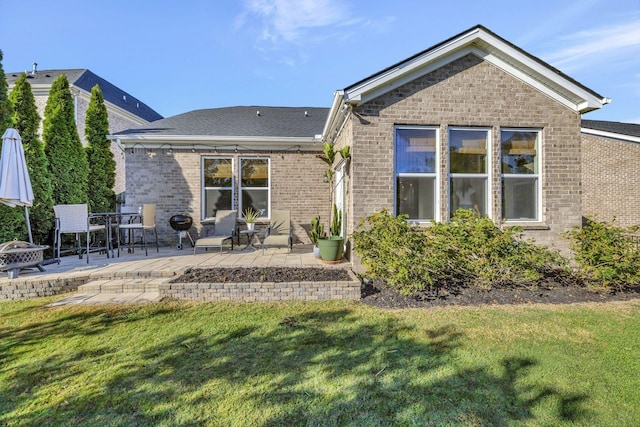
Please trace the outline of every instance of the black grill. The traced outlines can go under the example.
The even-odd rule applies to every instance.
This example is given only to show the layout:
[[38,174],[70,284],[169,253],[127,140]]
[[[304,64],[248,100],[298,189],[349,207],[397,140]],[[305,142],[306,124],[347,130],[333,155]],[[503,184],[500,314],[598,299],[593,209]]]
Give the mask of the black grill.
[[171,227],[176,231],[186,231],[190,229],[193,223],[192,217],[187,215],[182,214],[178,214],[171,217],[169,221]]

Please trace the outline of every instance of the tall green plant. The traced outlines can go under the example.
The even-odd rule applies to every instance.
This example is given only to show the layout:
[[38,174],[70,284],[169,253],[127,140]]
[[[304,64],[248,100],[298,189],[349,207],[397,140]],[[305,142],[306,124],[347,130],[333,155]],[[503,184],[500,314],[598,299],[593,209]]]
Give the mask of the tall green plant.
[[342,210],[338,209],[336,204],[333,204],[333,209],[332,220],[330,226],[330,235],[333,237],[337,237],[342,235]]
[[87,181],[89,173],[89,168],[84,148],[79,138],[74,118],[74,105],[68,81],[66,75],[62,74],[53,82],[45,109],[45,115],[43,129],[43,138],[52,178],[54,204],[67,204],[84,203],[88,202],[87,191]]
[[47,160],[43,146],[38,136],[38,131],[40,119],[32,91],[24,73],[16,81],[14,88],[9,97],[13,109],[12,120],[13,126],[21,135],[28,169],[34,194],[34,201],[30,213],[30,219],[34,243],[46,243],[49,239],[50,233],[54,224],[52,189],[51,179]]
[[[0,203],[0,242],[3,242],[16,239],[21,240],[26,240],[27,232],[25,217],[22,209],[12,208]],[[11,105],[8,98],[8,85],[2,64],[3,54],[0,50],[0,137],[4,133],[7,128],[11,127]],[[2,146],[2,141],[0,138],[0,150]]]
[[311,220],[311,228],[309,234],[310,239],[313,245],[317,247],[318,239],[326,238],[326,234],[324,229],[324,225],[321,222],[320,214]]
[[434,223],[429,227],[424,228],[408,223],[405,216],[394,217],[385,211],[369,216],[361,222],[357,231],[353,233],[354,249],[362,259],[363,263],[374,276],[382,277],[405,294],[421,291],[432,291],[436,288],[454,288],[458,286],[474,286],[482,288],[501,286],[531,286],[546,278],[566,273],[566,260],[556,253],[523,239],[521,230],[517,228],[500,229],[489,219],[478,215],[469,210],[458,210],[451,221],[446,223]]
[[109,131],[108,113],[104,103],[104,98],[99,86],[95,85],[92,89],[90,102],[86,112],[85,129],[85,134],[87,142],[87,157],[90,171],[88,179],[88,185],[89,191],[88,195],[89,209],[94,212],[111,212],[115,206],[115,194],[113,190],[115,183],[115,172],[116,164],[110,149],[111,143],[107,138]]
[[605,287],[623,287],[630,285],[640,284],[640,246],[638,242],[632,235],[637,231],[637,227],[624,228],[614,225],[615,219],[610,221],[599,221],[593,217],[582,227],[576,227],[564,234],[572,243],[571,247],[575,255],[575,259],[582,273],[590,280],[599,283]]
[[[11,126],[11,106],[8,100],[8,85],[5,73],[2,65],[3,55],[2,51],[0,49],[0,132],[3,133],[7,128]],[[0,144],[1,147],[1,141]]]

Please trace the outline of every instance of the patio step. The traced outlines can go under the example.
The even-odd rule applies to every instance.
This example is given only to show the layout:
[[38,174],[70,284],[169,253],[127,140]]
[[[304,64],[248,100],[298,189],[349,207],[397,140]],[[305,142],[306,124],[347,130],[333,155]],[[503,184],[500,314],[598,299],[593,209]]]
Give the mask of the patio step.
[[158,292],[159,283],[165,283],[167,279],[157,278],[129,278],[127,279],[107,279],[93,280],[78,287],[78,293],[127,293]]

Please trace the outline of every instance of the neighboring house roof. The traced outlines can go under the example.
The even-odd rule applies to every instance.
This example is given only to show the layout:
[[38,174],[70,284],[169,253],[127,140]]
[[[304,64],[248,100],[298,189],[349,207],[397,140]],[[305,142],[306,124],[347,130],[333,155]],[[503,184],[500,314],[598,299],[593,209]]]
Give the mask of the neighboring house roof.
[[302,107],[236,106],[223,108],[196,110],[167,118],[146,125],[142,125],[113,134],[111,138],[119,140],[121,144],[128,145],[137,143],[146,146],[155,146],[159,144],[186,145],[203,144],[208,145],[231,146],[241,144],[303,144],[318,142],[316,137],[321,133],[329,108]]
[[640,143],[640,124],[627,123],[607,121],[589,120],[582,120],[582,127],[581,132],[587,134],[632,142]]
[[[119,88],[87,69],[65,69],[61,70],[42,70],[26,72],[28,82],[30,83],[35,95],[39,89],[48,91],[53,82],[63,73],[69,82],[70,86],[84,90],[90,94],[92,87],[98,84],[102,92],[105,101],[130,113],[148,122],[162,119],[162,116],[140,100]],[[14,85],[16,80],[25,72],[6,73],[7,81],[10,87]]]
[[446,40],[336,92],[329,116],[322,134],[326,139],[332,131],[340,127],[344,115],[339,112],[348,110],[349,106],[356,106],[367,102],[469,54],[473,54],[492,64],[550,97],[579,113],[583,113],[598,109],[611,101],[571,78],[550,65],[521,49],[482,26],[478,25]]

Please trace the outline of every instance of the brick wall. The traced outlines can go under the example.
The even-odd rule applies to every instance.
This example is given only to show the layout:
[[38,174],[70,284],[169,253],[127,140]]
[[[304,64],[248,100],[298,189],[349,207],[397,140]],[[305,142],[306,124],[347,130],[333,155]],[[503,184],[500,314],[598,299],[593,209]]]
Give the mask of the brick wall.
[[[492,65],[473,55],[468,55],[356,108],[351,118],[352,128],[344,128],[351,132],[353,158],[351,163],[352,193],[351,217],[348,228],[352,230],[361,218],[385,208],[394,212],[394,125],[424,125],[440,127],[441,153],[448,153],[447,141],[448,129],[453,126],[484,127],[491,129],[491,149],[492,169],[489,176],[492,193],[491,204],[494,219],[499,221],[502,215],[500,193],[500,127],[522,127],[542,129],[542,155],[543,217],[541,222],[527,230],[528,235],[543,244],[554,245],[563,250],[569,246],[558,234],[581,223],[581,179],[580,118],[578,114]],[[448,159],[444,154],[441,164],[442,177],[439,190],[441,195],[440,218],[448,218],[448,193]]]
[[[127,205],[136,206],[146,203],[156,203],[159,238],[164,244],[176,244],[178,234],[170,228],[168,221],[170,217],[178,213],[187,213],[194,218],[194,227],[190,230],[194,238],[201,233],[206,234],[208,225],[203,225],[201,221],[201,208],[202,204],[201,183],[202,156],[217,156],[210,150],[175,150],[158,149],[148,150],[137,147],[133,153],[126,149]],[[238,162],[240,157],[267,157],[271,159],[271,209],[290,209],[294,233],[294,243],[301,242],[308,243],[308,230],[311,218],[319,213],[328,212],[329,198],[329,184],[323,182],[324,163],[315,157],[321,151],[300,153],[288,151],[265,152],[219,153],[219,157],[232,157],[234,161],[234,172],[238,173]],[[237,177],[236,175],[235,202],[234,206],[238,206]]]
[[599,220],[610,221],[615,217],[615,224],[621,226],[640,225],[640,166],[640,144],[583,134],[581,138],[582,142],[583,182],[583,194],[582,203],[584,217],[597,215]]
[[361,296],[361,285],[359,280],[351,273],[352,280],[348,281],[330,282],[303,282],[261,283],[177,283],[159,284],[159,290],[161,295],[171,298],[196,301],[207,301],[211,302],[224,301],[263,302],[286,301],[295,300],[304,301],[341,300],[359,300]]

